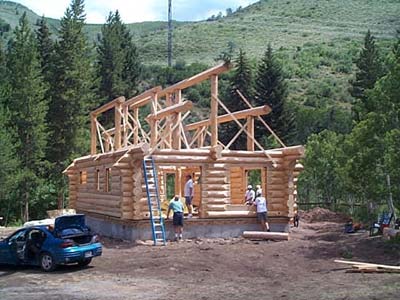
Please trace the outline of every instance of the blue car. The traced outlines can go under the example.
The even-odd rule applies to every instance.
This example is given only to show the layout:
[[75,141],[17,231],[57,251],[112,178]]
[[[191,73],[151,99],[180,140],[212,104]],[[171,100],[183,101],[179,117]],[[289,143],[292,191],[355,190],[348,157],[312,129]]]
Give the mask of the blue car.
[[90,229],[85,223],[85,216],[81,214],[62,216],[55,219],[54,226],[33,226],[20,229],[15,232],[5,239],[0,242],[0,264],[25,265],[29,265],[40,266],[44,271],[48,272],[53,271],[59,265],[77,263],[81,266],[86,266],[90,264],[93,257],[102,255],[102,245],[98,240],[97,236],[92,233]]

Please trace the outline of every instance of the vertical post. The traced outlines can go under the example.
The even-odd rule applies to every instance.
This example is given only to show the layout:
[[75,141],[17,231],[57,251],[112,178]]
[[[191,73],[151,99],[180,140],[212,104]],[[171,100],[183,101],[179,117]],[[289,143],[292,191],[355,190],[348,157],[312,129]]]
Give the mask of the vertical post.
[[[172,141],[172,134],[171,130],[173,122],[173,116],[168,116],[166,119],[167,124],[166,125],[166,131],[168,132],[168,136],[167,136],[166,140],[169,145],[171,145]],[[169,93],[167,93],[166,96],[166,106],[168,107],[172,105],[172,95]]]
[[248,116],[247,119],[247,151],[253,151],[255,150],[254,143],[254,117],[250,116]]
[[[158,120],[154,119],[152,119],[151,122],[151,128],[150,147],[154,147],[157,145],[158,135]],[[154,94],[152,98],[152,102],[151,111],[154,116],[157,112],[157,108],[158,96],[157,94]]]
[[123,147],[127,147],[128,145],[128,120],[128,107],[129,106],[125,105],[123,107]]
[[134,114],[134,119],[136,122],[136,124],[134,124],[134,145],[137,145],[139,142],[139,126],[138,128],[139,120],[139,108],[137,107],[135,107],[133,112]]
[[97,119],[95,115],[93,114],[91,114],[91,155],[96,155],[97,151],[97,128],[96,123]]
[[217,121],[218,111],[218,104],[217,100],[218,96],[218,76],[216,75],[212,75],[211,78],[211,111],[210,120],[211,126],[210,124],[211,130],[211,148],[216,147],[218,142],[218,125]]
[[177,167],[175,174],[175,195],[182,195],[182,171],[181,167]]
[[[172,136],[172,148],[177,150],[181,149],[181,126],[177,126],[175,130],[173,131]],[[175,104],[178,104],[182,102],[182,95],[181,90],[177,90],[176,92],[175,90]],[[175,116],[174,120],[174,124],[177,124],[181,122],[181,113],[176,113]]]
[[116,104],[114,109],[115,121],[115,125],[114,144],[114,150],[117,150],[121,148],[121,112],[120,114],[121,104],[119,103],[117,104]]

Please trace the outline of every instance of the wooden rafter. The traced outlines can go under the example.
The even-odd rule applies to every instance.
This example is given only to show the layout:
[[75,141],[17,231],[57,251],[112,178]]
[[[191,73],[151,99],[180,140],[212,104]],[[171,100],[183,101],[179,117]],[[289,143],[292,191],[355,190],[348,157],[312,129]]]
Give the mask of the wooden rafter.
[[[230,113],[223,115],[217,117],[217,120],[218,124],[224,123],[228,122],[247,118],[249,116],[254,116],[252,117],[263,115],[265,115],[271,112],[271,108],[267,105],[263,105],[265,106],[261,106],[249,109],[236,112]],[[189,124],[185,126],[186,130],[193,130],[203,126],[209,126],[211,123],[210,119],[205,120],[201,121],[195,123]]]
[[[276,134],[268,124],[259,116],[257,116],[258,120],[262,121],[261,122],[269,131],[274,137],[281,145],[282,147],[286,147],[286,146],[282,141]],[[236,91],[240,97],[246,104],[249,108],[252,108],[252,106],[250,103],[239,90],[236,90]]]
[[199,83],[210,78],[213,75],[217,75],[227,71],[231,67],[229,63],[223,63],[207,70],[203,72],[181,81],[171,86],[166,88],[158,93],[159,98],[160,97],[164,97],[169,93],[173,93],[178,90],[182,90]]

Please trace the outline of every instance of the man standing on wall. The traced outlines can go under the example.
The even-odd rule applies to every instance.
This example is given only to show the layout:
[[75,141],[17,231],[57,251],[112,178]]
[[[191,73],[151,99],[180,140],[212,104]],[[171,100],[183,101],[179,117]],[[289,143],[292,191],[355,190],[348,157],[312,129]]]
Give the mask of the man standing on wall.
[[165,219],[169,219],[170,212],[172,209],[173,213],[173,223],[175,234],[175,240],[177,241],[182,240],[183,228],[183,205],[179,198],[179,196],[175,196],[173,200],[169,203],[167,214],[167,218]]
[[264,231],[270,231],[269,225],[267,219],[267,202],[264,196],[263,198],[261,193],[257,193],[256,196],[256,200],[255,198],[254,205],[256,206],[257,210],[257,217],[261,224]]
[[187,180],[184,189],[185,203],[188,209],[189,214],[188,215],[189,218],[191,218],[193,213],[193,208],[192,204],[194,193],[194,186],[192,178],[192,176],[187,174],[186,179]]

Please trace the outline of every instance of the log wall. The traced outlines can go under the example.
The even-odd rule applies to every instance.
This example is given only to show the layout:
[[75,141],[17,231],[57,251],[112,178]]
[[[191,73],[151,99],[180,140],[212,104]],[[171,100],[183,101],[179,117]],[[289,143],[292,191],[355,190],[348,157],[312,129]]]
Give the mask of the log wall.
[[[75,204],[75,208],[79,211],[93,212],[114,217],[123,217],[121,209],[122,194],[121,189],[126,183],[126,178],[122,176],[121,171],[112,165],[114,164],[110,162],[104,163],[100,158],[100,160],[92,162],[92,166],[85,164],[85,166],[78,169],[77,176],[78,178],[77,193]],[[86,178],[86,182],[83,182],[79,179],[82,173]],[[106,173],[109,173],[110,178],[108,180]]]
[[203,171],[202,178],[202,190],[201,194],[202,198],[202,202],[200,214],[200,217],[215,217],[215,213],[225,212],[226,208],[226,204],[230,204],[230,195],[229,168],[224,164],[217,164],[204,164],[202,171]]

